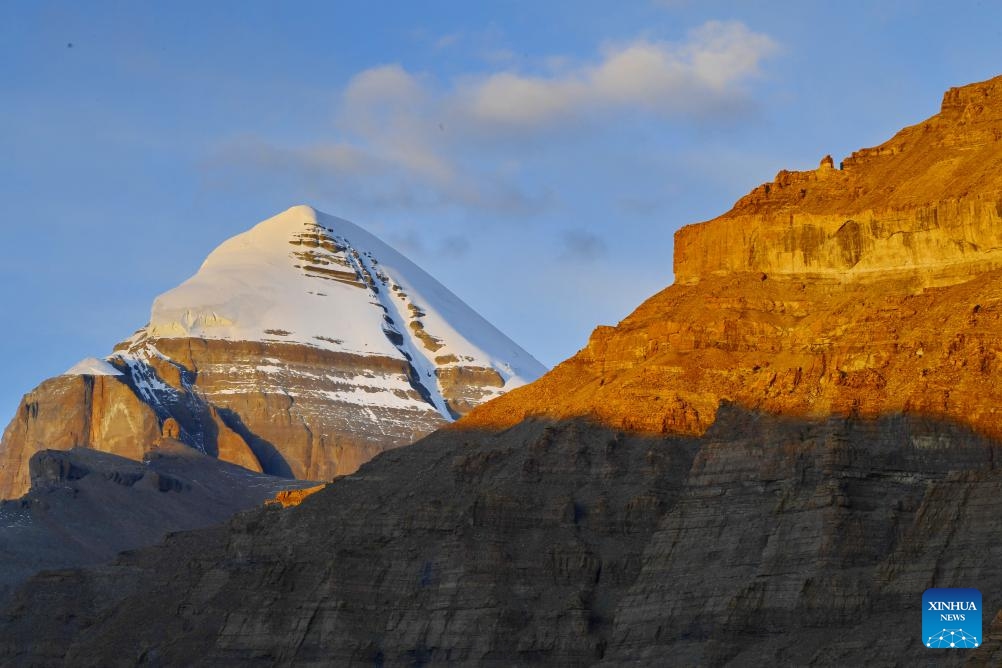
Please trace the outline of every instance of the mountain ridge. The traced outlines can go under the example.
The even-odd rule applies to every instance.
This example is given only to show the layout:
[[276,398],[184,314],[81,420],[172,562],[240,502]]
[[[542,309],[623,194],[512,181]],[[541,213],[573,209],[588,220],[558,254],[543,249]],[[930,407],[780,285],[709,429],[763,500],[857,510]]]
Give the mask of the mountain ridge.
[[997,205],[1002,188],[1002,156],[999,127],[1002,122],[1002,76],[946,91],[939,114],[904,129],[879,146],[854,151],[837,169],[829,156],[816,171],[780,171],[772,182],[760,185],[738,200],[728,212],[703,223],[685,226],[676,233],[674,263],[677,283],[694,283],[707,276],[746,271],[766,273],[774,278],[826,275],[841,280],[880,280],[895,272],[923,287],[960,282],[979,272],[1002,267],[1002,207]]
[[[858,253],[841,254],[839,231],[859,210],[840,210],[835,196],[823,221],[785,209],[812,177],[793,177],[754,214],[742,208],[679,234],[692,245],[682,279],[647,300],[616,327],[598,327],[586,348],[538,380],[481,406],[409,447],[387,451],[288,511],[256,511],[206,531],[175,534],[159,546],[124,555],[114,564],[35,577],[0,617],[0,659],[26,664],[130,663],[303,665],[334,662],[402,665],[501,664],[616,665],[673,661],[685,665],[998,665],[1002,654],[1002,544],[1002,417],[996,408],[1002,400],[1002,272],[986,239],[997,231],[996,174],[984,171],[985,155],[1002,155],[1002,87],[996,79],[948,93],[943,117],[915,135],[914,151],[880,153],[851,167],[864,176],[906,178],[916,187],[943,174],[942,156],[957,149],[954,184],[976,185],[936,200],[935,211],[962,210],[963,216],[923,216],[905,199],[899,217],[860,220]],[[984,599],[984,639],[974,651],[929,653],[918,625],[923,591],[931,587],[977,587]],[[862,281],[852,269],[865,259],[883,271]],[[902,238],[914,241],[912,255],[897,254]],[[820,186],[819,201],[843,190]],[[901,227],[886,239],[879,230],[892,223]],[[954,243],[969,234],[977,248]]]
[[30,459],[31,490],[19,500],[0,501],[0,557],[5,565],[0,571],[0,601],[5,601],[11,590],[36,572],[103,563],[112,559],[119,552],[155,544],[171,532],[200,528],[224,522],[237,512],[261,506],[271,498],[308,493],[314,483],[270,477],[204,455],[176,441],[162,439],[138,461],[86,448],[74,448],[66,451],[42,450]]
[[[676,232],[675,283],[649,298],[615,327],[597,327],[585,348],[535,383],[471,412],[462,424],[472,428],[502,429],[530,415],[561,420],[582,415],[616,428],[652,433],[702,434],[711,424],[721,401],[735,402],[750,409],[814,418],[831,413],[874,415],[890,411],[919,411],[962,422],[994,436],[1002,435],[994,407],[1002,397],[987,381],[997,367],[1002,343],[996,334],[1002,253],[1002,129],[1002,76],[948,91],[941,114],[904,130],[877,148],[857,151],[849,169],[837,170],[831,163],[809,172],[781,172],[774,182],[756,188],[723,215]],[[946,164],[963,191],[931,204],[882,179],[890,174],[916,188],[942,173]],[[851,194],[845,183],[870,184],[900,195],[902,208],[877,213]],[[799,208],[804,201],[815,208],[807,214]]]
[[[194,276],[154,300],[150,322],[145,329],[147,338],[197,338],[289,342],[356,354],[402,355],[390,336],[383,340],[371,337],[371,323],[356,322],[363,317],[354,303],[375,295],[389,318],[390,331],[408,339],[416,337],[427,345],[408,344],[405,351],[413,356],[430,352],[466,357],[476,354],[478,362],[492,364],[508,378],[517,380],[523,366],[527,375],[538,374],[544,367],[526,353],[511,361],[500,357],[512,352],[513,343],[452,293],[408,259],[354,223],[320,212],[309,205],[296,205],[227,240],[210,253]],[[347,286],[361,288],[367,284],[372,294],[341,289],[337,297],[337,313],[315,305],[328,295],[313,291],[322,285],[333,290]],[[418,332],[427,328],[437,333],[423,338]],[[339,334],[335,342],[324,336],[334,330]],[[387,298],[381,286],[389,289],[397,299]],[[426,340],[431,336],[440,340],[433,344]]]
[[323,480],[347,473],[381,450],[406,444],[467,412],[471,407],[542,375],[542,365],[414,263],[357,225],[299,204],[220,244],[192,277],[154,300],[149,323],[123,342],[104,360],[88,359],[26,394],[0,445],[0,499],[20,496],[28,487],[27,459],[38,449],[85,446],[138,458],[161,435],[177,439],[201,451],[247,468],[276,475]]

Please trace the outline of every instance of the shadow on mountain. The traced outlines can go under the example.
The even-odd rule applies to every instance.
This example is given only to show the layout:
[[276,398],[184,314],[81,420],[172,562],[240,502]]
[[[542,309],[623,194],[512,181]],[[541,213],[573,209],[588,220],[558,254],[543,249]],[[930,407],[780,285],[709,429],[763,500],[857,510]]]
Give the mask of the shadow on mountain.
[[579,418],[557,423],[532,419],[500,433],[444,429],[412,446],[389,451],[290,510],[267,509],[238,515],[226,526],[170,535],[163,545],[123,555],[113,565],[41,574],[21,589],[0,622],[0,663],[113,664],[117,662],[210,665],[233,663],[548,664],[574,665],[671,662],[681,665],[918,665],[931,659],[920,637],[921,592],[932,586],[977,587],[984,593],[987,641],[975,652],[936,653],[937,666],[998,659],[1002,625],[989,626],[1002,598],[999,533],[1002,527],[1002,476],[996,467],[998,444],[961,425],[915,415],[807,420],[772,416],[725,404],[711,429],[701,438],[650,437],[615,431]]
[[235,432],[245,441],[260,464],[265,474],[286,478],[295,478],[294,474],[287,461],[275,445],[251,431],[244,423],[240,416],[232,410],[227,408],[217,407],[218,414],[226,426]]
[[4,601],[10,590],[41,570],[84,566],[109,561],[122,551],[158,543],[169,532],[199,528],[223,522],[237,512],[258,506],[281,491],[310,486],[308,481],[290,481],[260,474],[205,456],[180,443],[164,443],[162,447],[147,454],[144,463],[80,447],[67,451],[42,450],[30,459],[32,487],[21,499],[0,502],[0,560],[5,566],[0,572],[0,602]]

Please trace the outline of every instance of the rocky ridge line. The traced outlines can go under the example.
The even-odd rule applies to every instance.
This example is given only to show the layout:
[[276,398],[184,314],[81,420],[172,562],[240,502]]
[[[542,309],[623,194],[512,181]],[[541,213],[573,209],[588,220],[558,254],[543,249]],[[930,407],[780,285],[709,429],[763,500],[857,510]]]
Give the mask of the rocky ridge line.
[[27,463],[32,453],[47,448],[88,447],[137,459],[161,436],[177,439],[210,456],[273,475],[325,481],[350,472],[379,452],[412,442],[482,403],[539,376],[545,368],[415,264],[357,225],[298,205],[223,243],[210,255],[194,277],[154,300],[150,323],[118,346],[106,361],[89,360],[65,375],[46,381],[26,395],[0,441],[0,499],[20,496],[28,487]]
[[[1002,133],[1002,86],[995,80],[949,92],[941,115],[897,135],[901,143],[865,154],[844,174],[804,180],[810,186],[770,189],[720,219],[678,233],[692,244],[681,256],[686,279],[649,299],[618,326],[597,329],[587,348],[536,382],[489,403],[412,446],[383,454],[289,510],[264,510],[238,517],[226,527],[174,535],[162,545],[124,556],[114,565],[38,576],[26,585],[0,620],[0,660],[25,665],[155,663],[304,665],[328,662],[386,665],[509,664],[618,665],[672,660],[684,665],[997,665],[1002,658],[1002,577],[999,573],[1002,494],[998,374],[1002,351],[1002,275],[990,244],[966,250],[951,240],[958,229],[992,229],[999,142],[988,140]],[[916,620],[925,588],[976,586],[984,595],[984,638],[976,651],[929,653]],[[890,250],[861,244],[858,263],[825,251],[842,225],[874,202],[887,211],[896,207],[921,250],[904,266]],[[927,199],[964,201],[972,222],[911,228]],[[829,215],[830,221],[808,235],[799,215]],[[863,280],[853,268],[864,261],[881,270]],[[817,258],[781,271],[788,256]],[[750,230],[766,245],[749,257]],[[872,190],[844,191],[850,182]]]

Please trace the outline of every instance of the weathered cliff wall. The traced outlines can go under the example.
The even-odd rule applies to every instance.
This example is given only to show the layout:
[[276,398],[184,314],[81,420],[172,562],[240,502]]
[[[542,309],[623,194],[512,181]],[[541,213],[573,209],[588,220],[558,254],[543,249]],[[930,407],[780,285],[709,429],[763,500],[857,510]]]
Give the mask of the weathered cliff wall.
[[796,420],[725,407],[712,430],[700,439],[637,436],[581,421],[565,423],[527,422],[500,434],[443,429],[415,446],[390,451],[290,509],[271,508],[236,517],[228,526],[172,536],[161,546],[132,553],[105,567],[41,574],[21,590],[0,620],[0,660],[9,665],[247,665],[362,664],[425,665],[660,663],[667,656],[684,665],[918,665],[929,658],[916,621],[924,588],[933,586],[976,585],[984,594],[987,638],[977,652],[936,652],[936,664],[989,663],[1002,652],[1002,628],[991,622],[1002,596],[1002,581],[997,568],[1001,487],[997,444],[955,424],[910,417]]
[[144,453],[161,435],[160,421],[154,411],[139,398],[122,376],[92,376],[74,375],[56,377],[45,382],[24,397],[15,416],[3,434],[2,461],[0,465],[0,499],[18,497],[29,488],[29,460],[34,453],[44,449],[68,449],[79,446],[115,453],[133,459],[142,459]]
[[691,283],[712,275],[736,272],[763,272],[775,277],[836,276],[840,281],[869,280],[904,274],[925,285],[961,282],[982,271],[1002,266],[1002,205],[1002,83],[998,78],[947,91],[939,115],[903,130],[881,146],[855,152],[836,169],[827,157],[816,171],[781,171],[771,183],[763,184],[737,202],[730,212],[705,223],[688,226],[677,232],[674,257],[677,283]]
[[[687,665],[998,665],[1002,658],[1002,556],[1001,391],[1002,269],[995,267],[1002,79],[949,91],[940,115],[846,161],[846,169],[788,176],[742,200],[729,215],[680,232],[679,283],[654,296],[616,327],[597,328],[586,348],[538,381],[474,409],[466,418],[410,447],[387,452],[293,508],[261,510],[235,519],[229,526],[171,537],[164,545],[123,556],[115,565],[38,576],[25,586],[0,621],[0,661],[16,664],[437,664],[652,664],[668,660]],[[984,635],[977,650],[932,652],[921,644],[919,607],[926,587],[977,587],[984,595]]]

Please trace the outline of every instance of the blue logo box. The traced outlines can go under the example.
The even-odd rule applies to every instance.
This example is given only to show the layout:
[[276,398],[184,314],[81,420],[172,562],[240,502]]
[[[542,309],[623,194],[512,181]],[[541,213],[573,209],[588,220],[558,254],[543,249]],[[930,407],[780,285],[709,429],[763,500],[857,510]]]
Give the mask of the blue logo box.
[[938,649],[970,649],[979,647],[983,640],[982,633],[982,596],[979,590],[971,588],[930,588],[924,592],[922,600],[922,642],[927,648]]

